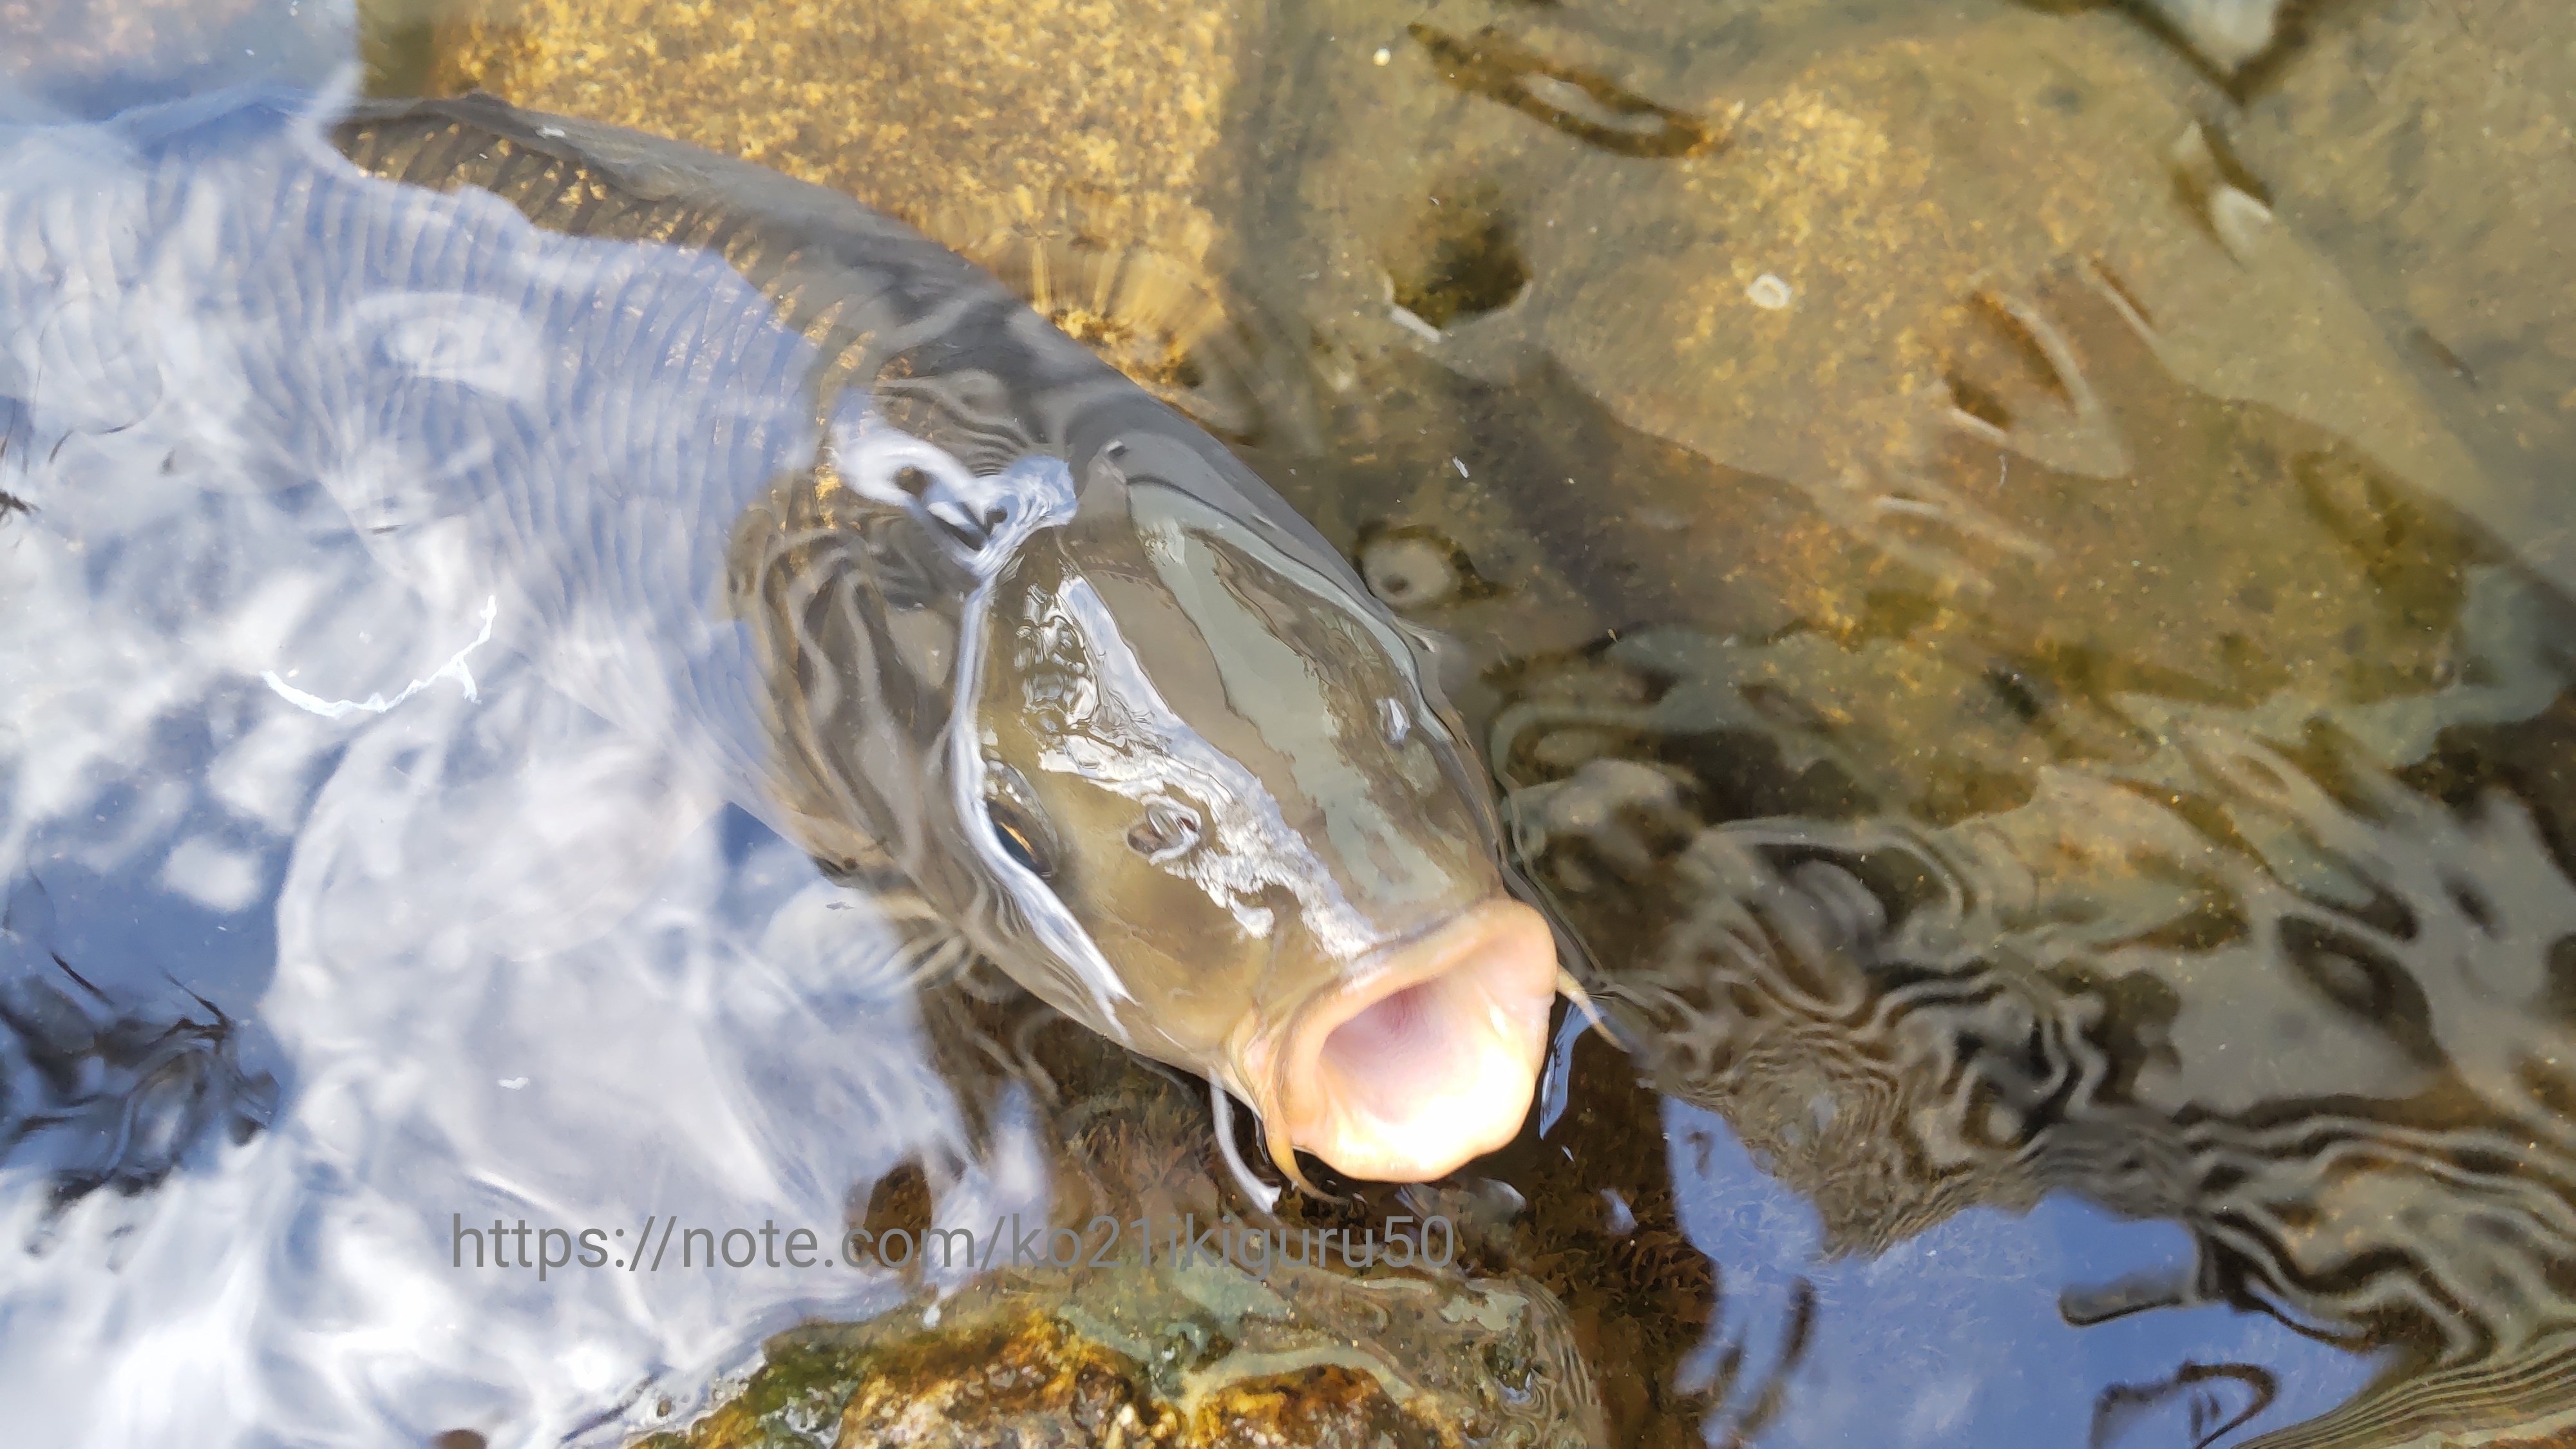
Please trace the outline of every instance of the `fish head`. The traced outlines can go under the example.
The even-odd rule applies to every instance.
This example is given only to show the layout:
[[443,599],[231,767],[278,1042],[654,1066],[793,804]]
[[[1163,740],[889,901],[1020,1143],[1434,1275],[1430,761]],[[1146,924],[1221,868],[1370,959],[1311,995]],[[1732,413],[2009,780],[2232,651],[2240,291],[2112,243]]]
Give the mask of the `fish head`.
[[1148,428],[1108,439],[1084,461],[1078,507],[1061,526],[1031,532],[994,572],[961,671],[949,762],[965,834],[1018,925],[1001,963],[1065,1009],[1145,1053],[1215,1078],[1259,1111],[1274,1159],[1291,1168],[1300,1148],[1354,1177],[1420,1181],[1504,1144],[1518,1131],[1533,1093],[1559,974],[1553,938],[1542,916],[1506,892],[1490,798],[1456,727],[1429,687],[1419,643],[1374,603],[1345,565],[1209,440]]

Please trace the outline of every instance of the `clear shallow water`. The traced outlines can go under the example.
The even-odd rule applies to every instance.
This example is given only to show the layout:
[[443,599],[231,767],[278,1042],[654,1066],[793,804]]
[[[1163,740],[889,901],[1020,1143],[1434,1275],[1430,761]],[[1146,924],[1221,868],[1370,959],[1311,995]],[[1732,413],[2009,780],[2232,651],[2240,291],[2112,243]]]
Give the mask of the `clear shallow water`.
[[[747,1322],[882,1308],[886,1284],[807,1272],[556,1279],[457,1270],[452,1224],[508,1219],[640,1229],[648,1213],[712,1224],[837,1224],[847,1189],[958,1129],[923,1057],[893,927],[760,827],[676,780],[668,753],[615,732],[493,650],[399,706],[327,719],[261,679],[270,670],[329,700],[390,698],[473,643],[473,619],[440,617],[371,560],[329,498],[234,491],[223,468],[161,470],[164,437],[67,451],[10,548],[11,850],[24,884],[11,907],[11,1110],[22,1137],[8,1159],[7,1397],[26,1442],[417,1442],[456,1424],[514,1425],[547,1441],[614,1415],[658,1374],[695,1382],[742,1350]],[[213,1031],[215,1043],[136,1074],[102,1072],[82,1025],[151,1036],[183,1023]],[[1003,1137],[996,1181],[959,1199],[1022,1204],[1042,1181]],[[117,1170],[145,1176],[131,1197],[113,1183],[64,1202],[65,1188]],[[233,1141],[227,1116],[264,1129]]]
[[[2242,154],[2298,157],[2301,97],[2416,85],[2372,60],[2470,69],[2492,52],[2403,46],[2411,10],[2321,7],[2304,55],[2239,100],[2125,17],[1964,7],[1910,32],[1863,7],[1740,8],[1657,60],[1665,20],[1571,11],[1460,67],[1368,6],[1271,14],[1229,100],[1276,163],[1206,204],[1242,260],[1184,258],[1249,329],[1316,336],[1315,377],[1201,342],[1272,409],[1253,439],[1275,479],[1420,619],[1458,634],[1528,860],[1579,935],[1629,1057],[1567,1034],[1546,1128],[1430,1202],[1505,1203],[1487,1251],[1561,1298],[1620,1442],[2379,1442],[2455,1425],[2546,1426],[2565,1411],[2570,1244],[2565,526],[2547,427],[2548,331],[2466,327],[2445,285],[2498,275],[2546,295],[2554,257],[2449,253],[2319,165],[2272,166],[2263,223],[2174,147],[2195,116]],[[409,1443],[460,1426],[508,1443],[622,1437],[798,1315],[864,1317],[902,1296],[895,1281],[748,1270],[696,1278],[484,1278],[449,1267],[451,1216],[835,1224],[907,1158],[973,1163],[939,1194],[943,1221],[1078,1197],[1075,1114],[1007,1094],[986,1139],[960,1125],[978,1091],[912,1014],[892,931],[758,827],[674,787],[653,740],[614,737],[494,649],[387,713],[323,720],[258,678],[354,701],[432,676],[477,634],[473,608],[427,611],[327,509],[283,509],[107,445],[43,465],[44,511],[10,519],[11,850],[50,908],[12,908],[15,984],[70,966],[149,1037],[184,1019],[182,1069],[50,1082],[22,1040],[12,1099],[179,1121],[180,1165],[142,1193],[53,1197],[113,1160],[158,1175],[150,1130],[116,1150],[86,1115],[22,1138],[3,1169],[28,1252],[7,1269],[0,1371],[47,1440]],[[1953,101],[1972,122],[2006,120],[2072,90],[2116,165],[2013,149],[2027,189],[1979,190],[1908,148],[1908,126]],[[1547,123],[1498,84],[1599,128],[1642,114],[1581,85],[1610,72],[1635,97],[1740,96],[1729,150],[1656,164]],[[255,14],[222,45],[185,36],[156,91],[237,75],[281,24]],[[693,135],[701,114],[642,68],[601,100]],[[1799,198],[1837,198],[1856,262],[1813,229],[1784,251]],[[2374,256],[2404,243],[2449,263],[2393,301]],[[2457,116],[2401,98],[2381,117],[2448,145]],[[1708,212],[1657,210],[1673,174],[1720,190]],[[1174,1172],[1225,1192],[1213,1153],[1184,1139]],[[1973,125],[1944,144],[1993,163]]]
[[[460,498],[507,435],[484,410],[502,395],[579,430],[632,403],[673,432],[553,457],[552,478],[595,477],[594,502],[651,500],[662,463],[691,488],[768,479],[755,416],[775,325],[711,365],[732,382],[730,432],[707,425],[708,394],[654,364],[616,384],[590,368],[557,389],[542,374],[602,294],[652,314],[660,284],[721,312],[729,272],[676,274],[633,246],[485,247],[487,212],[345,175],[323,180],[294,126],[234,103],[205,123],[229,141],[174,165],[142,162],[118,133],[71,127],[13,137],[8,179],[21,239],[47,238],[15,271],[8,647],[10,794],[7,1398],[31,1442],[417,1442],[464,1424],[548,1442],[582,1431],[610,1439],[661,1376],[700,1386],[760,1331],[821,1311],[862,1317],[893,1299],[886,1281],[760,1266],[748,1276],[538,1278],[469,1266],[460,1229],[503,1221],[640,1238],[650,1220],[836,1231],[848,1191],[961,1135],[919,1039],[901,927],[739,812],[719,812],[706,764],[620,730],[537,677],[525,658],[579,647],[582,630],[535,627],[547,559],[458,561]],[[1044,1208],[1034,1150],[1005,1111],[949,1192],[948,1211]],[[318,217],[412,258],[337,265],[304,223]],[[613,551],[638,523],[594,512],[565,533]],[[279,382],[273,341],[302,327],[314,367]],[[687,598],[685,549],[663,553],[665,598]],[[671,700],[620,717],[678,720]],[[452,527],[398,531],[427,508]],[[269,288],[270,265],[314,284]]]

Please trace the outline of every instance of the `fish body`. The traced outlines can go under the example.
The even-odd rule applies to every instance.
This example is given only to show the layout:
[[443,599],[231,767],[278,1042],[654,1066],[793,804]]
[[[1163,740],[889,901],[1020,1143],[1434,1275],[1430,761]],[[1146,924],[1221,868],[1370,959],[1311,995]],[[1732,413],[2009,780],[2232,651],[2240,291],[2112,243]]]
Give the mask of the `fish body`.
[[897,870],[975,947],[1053,1005],[1148,1054],[1205,1074],[1256,1105],[1278,1159],[1302,1147],[1359,1176],[1429,1177],[1511,1136],[1529,1100],[1558,972],[1547,927],[1506,891],[1489,799],[1412,636],[1382,611],[1342,559],[1212,438],[1073,343],[966,261],[842,196],[670,142],[516,111],[483,97],[314,117],[297,97],[231,94],[89,127],[18,130],[0,141],[0,304],[11,318],[0,418],[24,460],[86,435],[161,438],[246,488],[339,510],[377,557],[443,610],[484,617],[567,694],[684,760],[706,783],[840,871]]

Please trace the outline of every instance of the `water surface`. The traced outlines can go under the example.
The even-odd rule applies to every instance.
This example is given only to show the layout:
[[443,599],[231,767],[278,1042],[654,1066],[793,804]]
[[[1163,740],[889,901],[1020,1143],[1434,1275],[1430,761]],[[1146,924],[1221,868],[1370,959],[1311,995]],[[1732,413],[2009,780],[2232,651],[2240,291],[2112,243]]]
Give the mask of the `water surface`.
[[[989,262],[1082,337],[1234,442],[1410,616],[1459,640],[1455,674],[1518,838],[1620,1046],[1568,1017],[1544,1103],[1520,1143],[1448,1183],[1284,1208],[1293,1225],[1439,1212],[1469,1226],[1476,1274],[1547,1291],[1617,1443],[2263,1445],[2545,1440],[2576,1411],[2576,711],[2571,666],[2576,56],[2532,0],[2256,6],[1385,4],[1311,0],[1101,16],[1077,6],[408,9],[200,8],[142,34],[39,11],[42,65],[8,71],[9,115],[78,113],[362,57],[383,92],[462,88],[695,140],[855,192]],[[746,817],[707,813],[656,761],[378,571],[346,524],[114,452],[1,461],[80,501],[4,517],[11,997],[0,1383],[62,1442],[612,1441],[677,1418],[798,1317],[867,1318],[927,1286],[890,1273],[473,1274],[451,1263],[457,1221],[864,1221],[929,1162],[936,1219],[1244,1209],[1202,1100],[1012,1001],[917,989],[899,906],[833,885]],[[260,675],[330,702],[425,688],[390,711],[315,714]]]

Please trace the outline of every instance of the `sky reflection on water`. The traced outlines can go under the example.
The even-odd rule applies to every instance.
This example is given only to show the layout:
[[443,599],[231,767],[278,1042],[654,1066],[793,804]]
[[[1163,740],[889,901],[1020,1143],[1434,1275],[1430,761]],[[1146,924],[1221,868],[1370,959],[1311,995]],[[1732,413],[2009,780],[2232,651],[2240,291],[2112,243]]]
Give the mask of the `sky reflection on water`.
[[[454,1228],[503,1220],[633,1230],[647,1218],[836,1230],[894,1166],[930,1155],[971,1164],[936,1204],[948,1224],[1046,1212],[1056,1145],[1028,1097],[1009,1097],[991,1139],[973,1147],[904,977],[905,924],[706,791],[659,741],[622,732],[551,686],[502,639],[473,652],[481,596],[422,601],[322,489],[263,491],[147,439],[101,431],[59,457],[0,459],[0,488],[31,477],[37,510],[0,519],[0,867],[14,900],[0,990],[17,1036],[0,1044],[0,1111],[22,1136],[0,1159],[0,1246],[0,1322],[0,1395],[37,1443],[410,1443],[467,1424],[503,1443],[612,1442],[686,1412],[768,1332],[806,1316],[867,1317],[904,1296],[886,1276],[810,1270],[478,1272],[453,1265]],[[2176,1221],[2126,1219],[2057,1188],[2026,1213],[1971,1205],[1877,1251],[1825,1258],[1821,1216],[1706,1105],[1658,1099],[1674,1225],[1719,1271],[1714,1322],[1670,1367],[1681,1392],[1714,1391],[1702,1435],[1752,1428],[1764,1445],[2237,1444],[2353,1400],[2396,1351],[2345,1352],[2264,1312],[2199,1302],[2070,1326],[2067,1296],[2132,1278],[2190,1281],[2196,1242]],[[2557,1042],[2544,952],[2564,887],[2531,814],[2375,816],[2299,781],[2262,795],[2257,743],[2196,755],[2259,844],[2215,874],[2284,919],[2363,899],[2349,863],[2374,864],[2462,947],[2403,962],[2440,973],[2441,1051],[2409,1057],[2367,981],[2271,959],[2187,1000],[2172,1115],[2243,1110],[2309,1086],[2331,1107],[2468,1071],[2473,1087],[2511,1097],[2503,1041]],[[354,23],[323,5],[208,10],[174,29],[168,57],[113,78],[0,68],[0,121],[56,119],[250,79],[345,82]],[[1843,696],[1817,682],[1859,652],[1810,634],[1785,644],[1695,641],[1703,687],[1745,737],[1851,744],[1762,713],[1783,678],[1839,705],[1939,671],[1900,650]],[[2531,648],[2476,645],[2514,667],[2441,684],[2514,726],[2565,686],[2538,586],[2498,566],[2462,624]],[[2112,816],[2131,796],[2060,770],[2040,807],[2189,856],[2205,842],[2172,820]],[[2364,1046],[2218,1071],[2257,994],[2314,1041],[2345,1030]],[[2335,718],[2405,717],[2405,750],[2430,757],[2438,729],[2495,722],[2401,696]],[[2489,917],[2438,895],[2433,862],[2470,860],[2508,908]],[[44,1050],[116,1021],[148,1048],[116,1068]],[[1567,719],[1686,736],[1717,722],[1583,703]],[[2103,869],[2104,900],[2179,917],[2160,876]],[[2539,1166],[2492,1183],[2500,1215],[2550,1197]],[[2447,1226],[2425,1277],[2489,1266]],[[2495,1320],[2539,1343],[2564,1319],[2518,1302]],[[2180,946],[2136,975],[2199,984],[2202,961]],[[315,714],[311,701],[390,699],[430,681],[390,710]],[[2562,528],[2508,541],[2548,573]],[[44,328],[11,321],[0,344],[34,356]],[[2501,1274],[2548,1253],[2504,1233]],[[1794,845],[1824,860],[1840,823]],[[1913,725],[1944,748],[1982,735]],[[1833,905],[1817,870],[1788,884]],[[2075,928],[2120,936],[2078,901]]]

